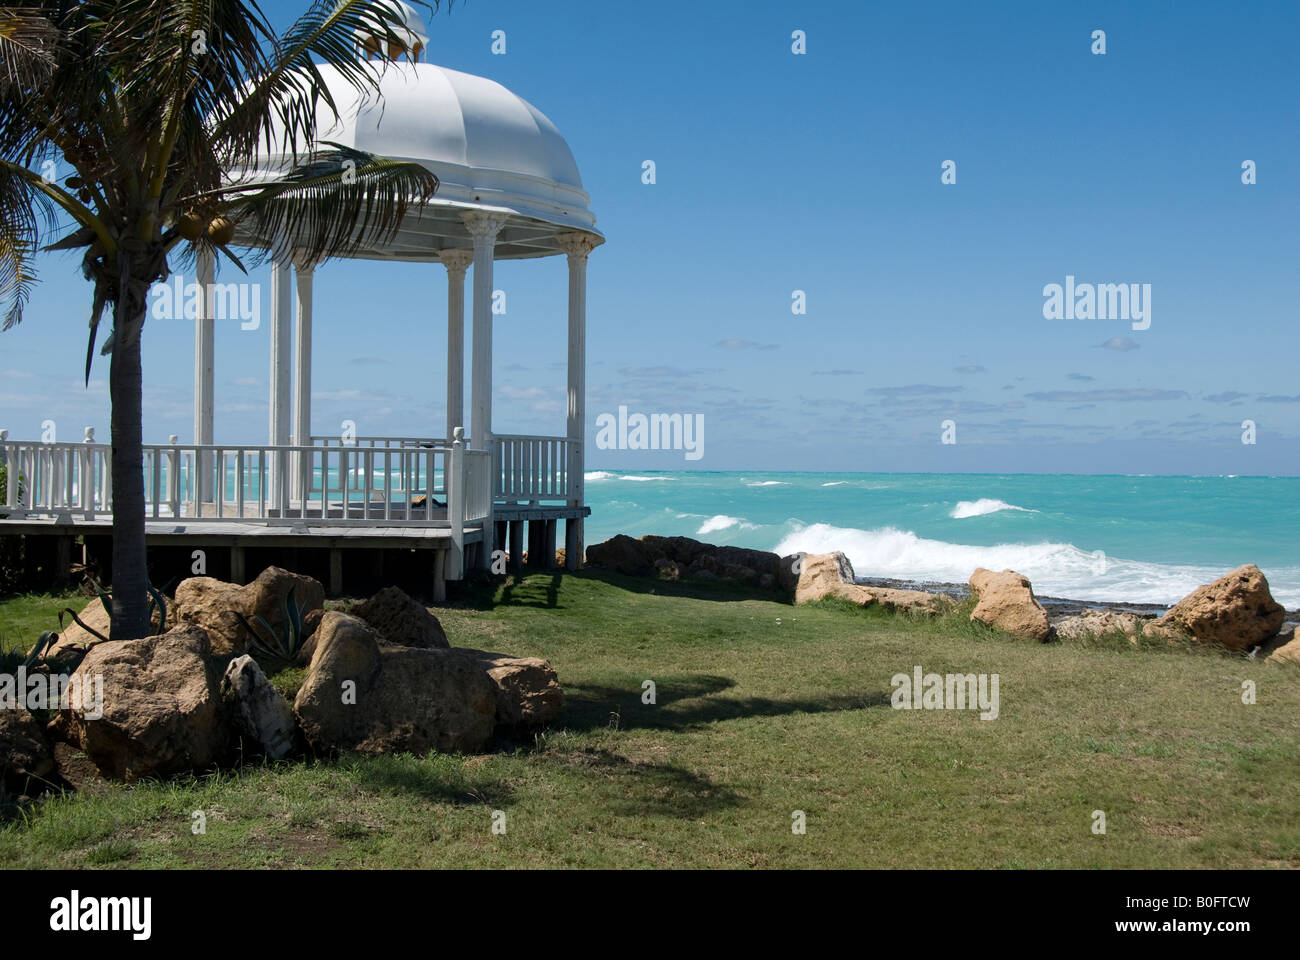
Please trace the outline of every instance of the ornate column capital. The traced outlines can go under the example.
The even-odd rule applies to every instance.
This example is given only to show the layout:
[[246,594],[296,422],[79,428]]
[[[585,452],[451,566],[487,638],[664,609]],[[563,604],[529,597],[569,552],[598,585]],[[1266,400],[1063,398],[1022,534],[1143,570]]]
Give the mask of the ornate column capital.
[[449,275],[464,274],[473,261],[473,250],[461,248],[447,248],[438,252],[439,260],[446,268]]
[[305,252],[299,249],[295,249],[291,252],[290,259],[293,267],[298,273],[307,274],[312,273],[320,263],[322,261],[311,259],[305,256]]
[[576,259],[585,260],[592,249],[596,247],[600,242],[598,238],[590,234],[579,232],[568,232],[557,235],[556,240],[562,251],[565,252],[571,262]]
[[508,220],[508,214],[475,210],[463,211],[461,217],[469,233],[477,242],[481,240],[494,240]]

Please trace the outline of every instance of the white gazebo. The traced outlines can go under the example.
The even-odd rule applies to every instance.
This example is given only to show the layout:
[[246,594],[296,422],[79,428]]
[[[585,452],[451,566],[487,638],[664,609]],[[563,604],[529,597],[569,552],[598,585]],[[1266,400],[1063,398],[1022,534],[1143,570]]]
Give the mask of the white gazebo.
[[[265,445],[214,445],[214,323],[225,285],[217,285],[211,256],[200,256],[197,279],[205,295],[196,317],[194,443],[145,445],[145,465],[151,542],[218,535],[230,542],[232,577],[242,578],[242,541],[271,546],[267,538],[315,535],[329,540],[332,587],[339,588],[342,550],[349,546],[425,546],[434,551],[435,596],[470,563],[486,569],[496,546],[510,548],[512,564],[520,563],[527,523],[530,560],[553,558],[558,520],[566,521],[566,566],[576,570],[583,555],[586,283],[587,254],[602,242],[570,148],[553,124],[537,109],[495,81],[420,61],[429,40],[419,15],[406,4],[391,0],[403,12],[404,35],[398,44],[358,31],[357,55],[383,59],[380,97],[363,98],[331,68],[321,67],[341,118],[318,138],[425,166],[441,180],[435,199],[407,217],[389,242],[355,251],[354,259],[442,263],[448,280],[446,424],[415,424],[407,437],[315,436],[311,421],[314,263],[303,262],[290,238],[262,236],[240,226],[233,245],[271,250],[269,434]],[[563,436],[498,435],[492,431],[493,267],[495,260],[554,256],[563,253],[568,265],[567,425]],[[15,444],[0,433],[0,454],[23,465],[31,482],[21,503],[10,469],[10,491],[0,491],[0,522],[103,524],[111,512],[107,444]],[[463,409],[465,278],[472,265],[469,422]],[[259,167],[230,172],[241,183],[275,178],[287,168],[288,157],[272,155]]]

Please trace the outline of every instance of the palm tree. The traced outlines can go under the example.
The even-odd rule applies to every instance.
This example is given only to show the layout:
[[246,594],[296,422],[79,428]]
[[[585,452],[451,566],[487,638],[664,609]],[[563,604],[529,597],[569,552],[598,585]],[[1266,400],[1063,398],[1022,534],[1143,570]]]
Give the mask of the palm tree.
[[[230,248],[233,225],[244,221],[258,236],[280,236],[307,260],[325,259],[394,234],[408,210],[427,202],[439,185],[436,176],[418,164],[392,161],[317,140],[317,128],[338,118],[338,108],[324,81],[318,59],[365,96],[376,96],[382,64],[356,55],[356,31],[400,43],[402,33],[397,6],[378,0],[318,0],[285,33],[277,35],[256,3],[237,0],[36,0],[0,6],[0,305],[5,329],[19,322],[34,280],[33,259],[46,237],[59,236],[43,249],[83,250],[82,274],[94,286],[85,367],[87,383],[105,311],[112,319],[100,353],[110,358],[113,513],[113,599],[111,636],[134,638],[148,633],[141,391],[141,337],[150,286],[168,277],[172,255],[191,261],[203,250],[243,266]],[[281,175],[267,183],[231,176],[276,154],[289,157]],[[258,259],[288,251],[283,249],[255,252]],[[56,176],[60,159],[72,172]]]

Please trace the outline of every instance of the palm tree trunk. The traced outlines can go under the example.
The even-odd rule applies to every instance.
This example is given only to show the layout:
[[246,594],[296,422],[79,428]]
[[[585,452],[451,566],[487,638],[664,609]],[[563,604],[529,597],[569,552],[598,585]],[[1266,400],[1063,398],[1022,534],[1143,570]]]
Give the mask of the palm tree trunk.
[[145,501],[142,440],[142,390],[141,329],[144,318],[144,304],[139,305],[136,316],[126,317],[133,298],[124,297],[128,305],[120,305],[115,321],[115,342],[111,357],[110,378],[113,508],[112,586],[111,639],[138,639],[150,633],[145,527]]

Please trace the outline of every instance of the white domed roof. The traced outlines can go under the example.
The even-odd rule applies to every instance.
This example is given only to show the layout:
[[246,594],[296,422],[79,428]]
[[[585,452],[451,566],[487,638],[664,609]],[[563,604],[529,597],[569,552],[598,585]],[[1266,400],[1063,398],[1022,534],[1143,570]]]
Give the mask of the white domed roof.
[[[340,122],[320,131],[320,137],[380,155],[421,161],[448,183],[472,186],[499,172],[529,178],[581,192],[582,185],[578,169],[567,143],[551,121],[536,108],[495,81],[431,64],[398,61],[386,64],[381,84],[382,101],[360,102],[355,95],[346,98],[352,108],[342,107]],[[335,95],[351,90],[342,81],[329,84]]]
[[[363,97],[329,65],[319,68],[338,108],[339,118],[333,122],[327,111],[317,131],[319,141],[331,141],[391,159],[417,161],[438,176],[441,184],[431,205],[384,251],[363,251],[360,256],[418,259],[442,246],[461,246],[460,211],[478,208],[512,214],[498,241],[498,259],[547,255],[560,252],[554,241],[555,233],[578,230],[599,236],[572,152],[554,124],[532,105],[495,81],[428,63],[392,60],[381,64],[380,95]],[[239,173],[240,180],[258,180],[284,167],[284,158],[271,156],[260,169]],[[297,149],[304,153],[310,145],[299,142]],[[542,225],[559,229],[537,232]],[[533,231],[514,229],[532,224]],[[246,238],[250,244],[260,245],[256,238]]]

